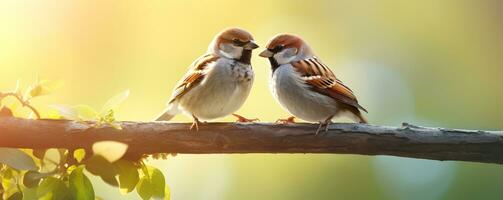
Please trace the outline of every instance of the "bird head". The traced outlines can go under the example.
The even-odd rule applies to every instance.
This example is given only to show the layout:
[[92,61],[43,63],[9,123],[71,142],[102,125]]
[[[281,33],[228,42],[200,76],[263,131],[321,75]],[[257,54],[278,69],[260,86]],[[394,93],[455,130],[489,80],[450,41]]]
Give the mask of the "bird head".
[[310,48],[307,43],[298,36],[291,34],[280,34],[275,36],[268,42],[266,46],[266,50],[265,50],[258,55],[270,59],[272,65],[280,65],[307,58],[314,56]]
[[209,47],[209,52],[229,59],[233,59],[238,60],[249,63],[251,56],[251,51],[259,47],[255,42],[252,35],[248,32],[240,28],[230,28],[224,30],[216,35]]

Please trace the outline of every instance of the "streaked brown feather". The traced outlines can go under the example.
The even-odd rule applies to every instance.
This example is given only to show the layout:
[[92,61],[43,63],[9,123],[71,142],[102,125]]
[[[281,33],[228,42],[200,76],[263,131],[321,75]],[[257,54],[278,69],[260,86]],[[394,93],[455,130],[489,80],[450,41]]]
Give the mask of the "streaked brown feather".
[[253,36],[248,32],[247,31],[240,28],[230,28],[220,32],[217,36],[217,45],[219,45],[222,43],[230,43],[235,39],[236,39],[242,42],[248,42],[252,40],[253,40]]
[[327,66],[320,62],[317,58],[313,57],[313,58],[306,59],[294,62],[291,63],[298,73],[299,72],[306,83],[312,86],[312,90],[321,94],[326,95],[333,98],[338,101],[360,109],[366,112],[368,111],[360,105],[359,105],[356,97],[350,88],[343,84]]
[[267,42],[266,47],[268,49],[273,49],[277,47],[278,46],[282,46],[285,48],[294,48],[299,49],[302,45],[304,43],[302,39],[299,37],[291,34],[283,33],[284,34],[279,34],[273,37],[273,39]]
[[183,81],[178,84],[175,88],[172,98],[169,102],[170,103],[174,102],[176,100],[184,95],[194,87],[198,85],[204,79],[205,75],[205,70],[208,66],[209,64],[214,62],[218,60],[219,56],[212,54],[207,54],[197,59],[192,65],[189,71],[185,76],[183,79]]

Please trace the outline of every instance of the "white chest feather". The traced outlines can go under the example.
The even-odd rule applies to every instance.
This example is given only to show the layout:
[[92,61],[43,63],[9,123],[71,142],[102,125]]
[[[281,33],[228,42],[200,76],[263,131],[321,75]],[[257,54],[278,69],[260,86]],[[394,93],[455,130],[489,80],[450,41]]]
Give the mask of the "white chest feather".
[[335,115],[337,112],[337,106],[335,101],[329,97],[312,91],[309,86],[301,79],[300,75],[296,72],[290,64],[279,66],[273,74],[270,84],[273,95],[280,104],[293,115],[307,121],[316,122],[324,121],[329,117]]
[[250,65],[246,65],[229,59],[221,59],[210,67],[202,82],[197,86],[193,88],[182,97],[179,102],[182,109],[195,116],[203,120],[209,120],[226,116],[238,110],[245,101],[249,94],[254,78],[254,74]]

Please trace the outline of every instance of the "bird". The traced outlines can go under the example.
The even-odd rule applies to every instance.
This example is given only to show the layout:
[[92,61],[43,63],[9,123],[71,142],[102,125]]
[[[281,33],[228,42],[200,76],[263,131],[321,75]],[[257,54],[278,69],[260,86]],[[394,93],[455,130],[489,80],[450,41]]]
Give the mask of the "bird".
[[319,132],[324,124],[326,133],[328,131],[328,127],[334,117],[347,117],[358,123],[368,123],[368,120],[362,114],[360,110],[367,112],[367,110],[359,104],[357,99],[352,90],[336,77],[332,70],[319,59],[313,52],[310,46],[299,36],[293,34],[283,33],[275,36],[269,40],[264,51],[258,55],[267,58],[270,62],[272,73],[270,80],[270,88],[274,97],[284,109],[294,116],[284,119],[279,119],[276,123],[294,123],[295,117],[311,122],[320,122],[316,132],[316,136]]
[[190,66],[188,71],[185,75],[174,88],[166,109],[162,113],[155,121],[169,121],[176,115],[182,113],[188,114],[194,119],[190,130],[194,129],[199,130],[199,123],[203,120],[211,120],[223,117],[232,114],[237,117],[239,122],[249,122],[259,120],[257,119],[248,119],[240,115],[234,113],[242,106],[249,95],[254,79],[254,73],[251,64],[252,51],[259,47],[250,33],[242,28],[232,27],[234,28],[228,28],[218,33],[213,39],[209,45],[206,53],[194,61]]

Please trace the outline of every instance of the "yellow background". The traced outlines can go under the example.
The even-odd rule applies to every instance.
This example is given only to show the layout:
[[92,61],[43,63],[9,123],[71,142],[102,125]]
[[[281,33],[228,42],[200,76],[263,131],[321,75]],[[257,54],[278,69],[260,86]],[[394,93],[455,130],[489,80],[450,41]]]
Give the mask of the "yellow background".
[[[374,124],[398,126],[405,121],[420,125],[484,129],[503,129],[503,80],[501,76],[503,68],[503,2],[495,0],[437,0],[397,1],[393,0],[279,1],[194,1],[152,0],[148,1],[110,0],[65,1],[61,0],[1,0],[0,5],[0,92],[14,88],[17,79],[26,87],[37,78],[63,81],[65,85],[51,95],[34,100],[34,105],[47,114],[51,104],[85,104],[98,108],[110,97],[126,89],[131,89],[131,95],[116,113],[119,120],[151,120],[163,110],[173,87],[193,60],[204,53],[214,34],[227,27],[237,26],[249,30],[262,48],[269,38],[280,32],[296,33],[309,42],[319,57],[334,70],[338,77],[354,90],[360,101],[369,111],[368,118]],[[164,171],[174,199],[446,199],[503,199],[503,167],[496,165],[455,162],[439,162],[378,156],[374,157],[343,155],[181,155],[164,161],[151,162]],[[269,63],[255,53],[252,62],[256,75],[255,83],[251,95],[239,113],[248,117],[257,117],[264,121],[272,121],[288,115],[274,100],[268,91]],[[95,187],[97,194],[105,199],[138,199],[137,195],[119,196],[118,190],[98,183]],[[177,116],[174,121],[191,121],[187,116]],[[230,117],[220,121],[234,120]]]

